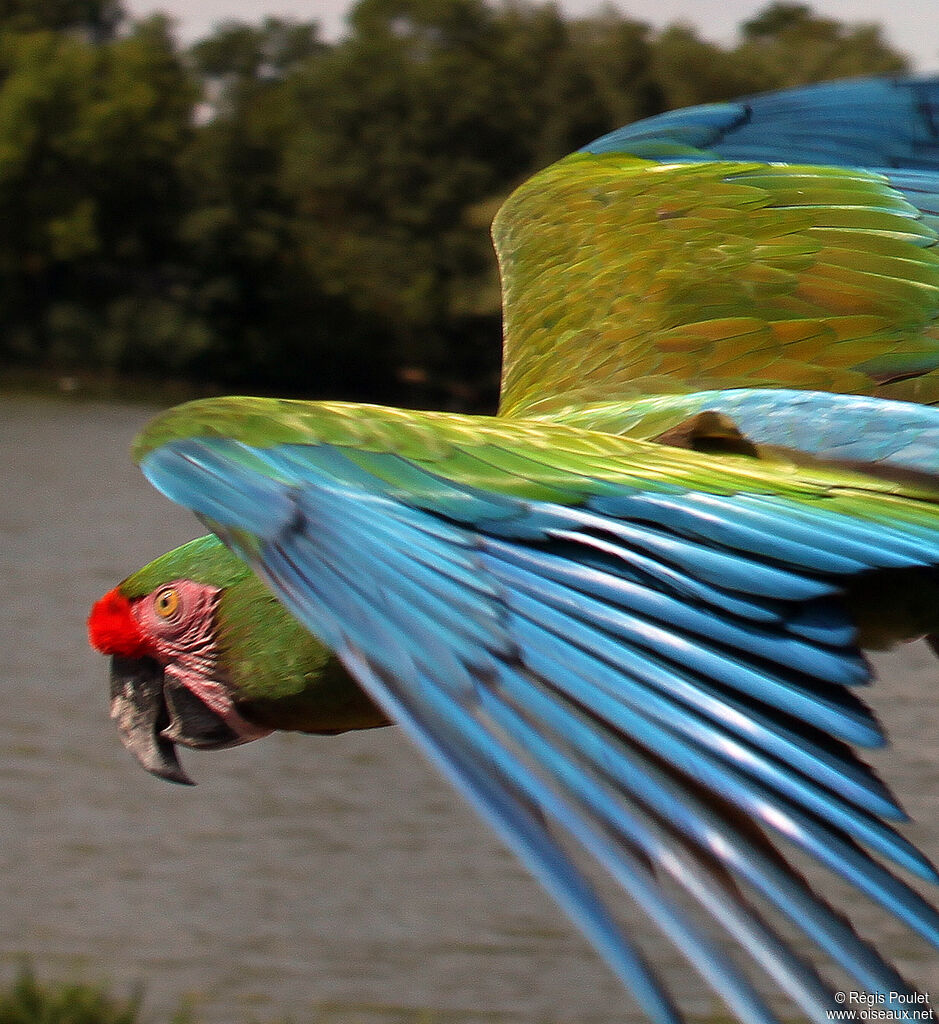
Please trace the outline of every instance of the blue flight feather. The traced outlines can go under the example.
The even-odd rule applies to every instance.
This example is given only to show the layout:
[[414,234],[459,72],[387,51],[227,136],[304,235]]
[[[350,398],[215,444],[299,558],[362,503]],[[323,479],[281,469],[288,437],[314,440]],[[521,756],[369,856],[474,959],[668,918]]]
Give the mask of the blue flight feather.
[[[728,861],[796,924],[804,928],[851,973],[864,978],[864,988],[880,991],[899,990],[903,984],[894,970],[890,968],[801,883],[800,879],[772,860],[687,791],[677,788],[674,780],[665,775],[637,750],[631,750],[621,743],[613,747],[600,729],[590,726],[589,720],[566,711],[529,681],[518,702],[537,713],[568,739],[583,757],[601,767],[616,785],[633,794],[657,814]],[[516,688],[522,683],[516,678]]]
[[[840,513],[759,495],[704,496],[608,485],[580,509],[486,492],[438,476],[399,457],[336,451],[328,445],[251,447],[219,437],[167,443],[143,461],[148,477],[203,516],[254,565],[290,609],[343,658],[382,705],[410,728],[582,925],[655,1019],[675,1021],[674,1007],[530,809],[534,805],[582,843],[641,904],[744,1020],[767,1022],[773,1018],[746,981],[673,904],[635,853],[688,869],[676,880],[738,938],[814,1020],[825,1020],[830,993],[744,901],[727,894],[724,870],[743,876],[865,986],[896,990],[898,977],[809,893],[776,853],[764,857],[738,830],[727,809],[733,805],[789,838],[939,946],[939,915],[853,840],[933,881],[933,866],[879,817],[903,817],[886,790],[839,739],[879,746],[883,735],[867,708],[846,689],[869,678],[850,623],[834,602],[839,578],[882,567],[926,564],[917,526],[899,521],[886,530]],[[237,494],[263,495],[265,514]],[[766,533],[778,524],[780,544],[767,545]],[[758,851],[741,866],[741,849]],[[718,801],[702,812],[709,791]]]
[[830,82],[741,99],[733,103],[710,104],[661,114],[632,124],[604,136],[582,148],[586,153],[633,152],[634,140],[643,146],[642,156],[654,159],[654,146],[661,146],[663,159],[674,159],[668,148],[678,143],[704,151],[697,159],[715,158],[876,168],[939,168],[939,138],[934,127],[939,119],[939,81],[908,79],[897,77]]
[[[779,389],[739,389],[696,393],[683,397],[691,407],[721,412],[733,419],[741,433],[756,444],[783,446],[824,458],[850,463],[869,464],[939,475],[939,409],[858,395],[847,395]],[[933,536],[930,549],[900,538],[898,556],[923,559],[939,548],[939,542]],[[879,536],[882,544],[890,538],[879,524],[870,529],[870,546],[875,547]]]
[[[743,388],[701,391],[603,405],[604,430],[629,433],[650,413],[671,410],[676,418],[688,418],[705,411],[719,412],[732,419],[742,435],[755,444],[777,446],[858,467],[874,466],[939,476],[939,408],[858,395],[770,388]],[[863,520],[846,521],[843,541],[855,541],[874,551],[881,547],[885,558],[895,559],[897,567],[909,559],[920,563],[934,561],[939,548],[939,539],[929,530],[915,535],[905,525],[899,533],[879,519],[867,525]],[[828,515],[823,508],[798,507],[789,502],[780,505],[772,496],[738,494],[726,499],[708,495],[694,500],[729,500],[742,509],[746,506],[776,516],[776,527],[784,537],[797,537],[799,522],[810,528]],[[832,540],[848,555],[850,549],[840,547],[839,537]]]
[[457,742],[446,743],[446,734],[435,721],[428,725],[426,708],[412,698],[402,700],[388,682],[377,677],[371,664],[353,649],[344,649],[343,656],[347,668],[375,694],[388,715],[403,726],[435,762],[440,770],[470,801],[477,810],[518,854],[560,905],[581,928],[631,991],[650,1018],[660,1024],[682,1024],[683,1019],[657,979],[592,888],[580,874],[571,870],[569,862],[545,829],[544,822],[533,814],[529,805],[518,800],[512,792],[493,780],[489,761],[479,762],[466,753],[461,734]]

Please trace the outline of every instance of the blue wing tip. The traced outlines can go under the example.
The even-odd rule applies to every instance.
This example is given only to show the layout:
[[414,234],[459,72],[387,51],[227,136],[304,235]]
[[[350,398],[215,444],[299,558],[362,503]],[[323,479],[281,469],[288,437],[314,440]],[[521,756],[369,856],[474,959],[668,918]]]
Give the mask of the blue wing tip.
[[611,132],[585,145],[579,152],[594,154],[621,153],[658,161],[745,159],[870,167],[939,168],[939,76],[882,76],[826,82],[747,97],[731,103],[712,103],[656,115]]

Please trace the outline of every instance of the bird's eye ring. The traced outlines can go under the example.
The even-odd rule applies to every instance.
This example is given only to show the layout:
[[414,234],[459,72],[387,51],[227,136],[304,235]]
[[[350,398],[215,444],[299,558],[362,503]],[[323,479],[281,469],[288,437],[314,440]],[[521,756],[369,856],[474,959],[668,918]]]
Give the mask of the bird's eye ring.
[[180,600],[179,594],[176,588],[170,587],[161,589],[155,596],[153,603],[154,609],[156,613],[160,618],[167,619],[173,618],[177,613],[179,608]]

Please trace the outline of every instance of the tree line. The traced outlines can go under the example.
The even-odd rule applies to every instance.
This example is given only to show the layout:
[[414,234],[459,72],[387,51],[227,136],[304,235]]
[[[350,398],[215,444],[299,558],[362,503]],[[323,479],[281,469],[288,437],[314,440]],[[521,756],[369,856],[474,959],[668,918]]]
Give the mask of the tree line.
[[516,0],[358,0],[341,41],[325,42],[314,22],[226,23],[192,46],[180,46],[166,17],[132,21],[117,0],[0,0],[0,365],[52,372],[101,373],[190,380],[200,386],[479,410],[494,403],[499,362],[499,288],[487,227],[502,198],[527,175],[609,129],[662,110],[829,78],[908,69],[875,25],[848,25],[816,15],[806,4],[775,2],[741,26],[736,42],[721,47],[681,24],[658,31],[609,7],[588,18],[566,18],[555,5]]

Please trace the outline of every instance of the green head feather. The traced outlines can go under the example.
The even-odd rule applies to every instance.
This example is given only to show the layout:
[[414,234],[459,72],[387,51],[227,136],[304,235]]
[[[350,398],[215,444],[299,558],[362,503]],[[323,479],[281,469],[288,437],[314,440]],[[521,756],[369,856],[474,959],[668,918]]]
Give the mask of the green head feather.
[[386,725],[388,721],[344,669],[336,657],[286,610],[257,576],[213,535],[207,535],[166,553],[125,579],[118,589],[129,599],[141,597],[169,582],[183,578],[221,589],[217,615],[218,666],[232,690],[237,708],[246,719],[270,728],[319,733],[330,733]]

